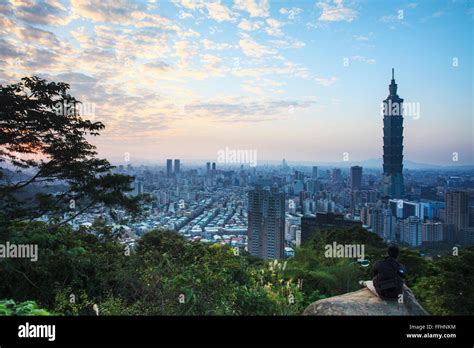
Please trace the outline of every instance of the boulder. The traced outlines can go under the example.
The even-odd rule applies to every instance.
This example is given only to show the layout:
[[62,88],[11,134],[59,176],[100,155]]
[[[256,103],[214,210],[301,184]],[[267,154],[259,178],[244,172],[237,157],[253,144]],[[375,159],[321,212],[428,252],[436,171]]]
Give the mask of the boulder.
[[323,316],[327,315],[368,316],[372,315],[387,316],[396,316],[429,315],[418,302],[410,289],[405,286],[403,300],[403,304],[396,300],[384,300],[379,297],[366,288],[353,292],[317,301],[308,306],[303,313],[303,315],[319,315]]

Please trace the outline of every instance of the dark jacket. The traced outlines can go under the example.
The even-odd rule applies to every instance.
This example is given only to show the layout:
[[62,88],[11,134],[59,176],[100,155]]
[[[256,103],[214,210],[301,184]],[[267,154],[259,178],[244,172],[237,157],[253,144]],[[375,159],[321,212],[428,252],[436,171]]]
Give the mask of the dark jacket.
[[387,298],[394,299],[398,298],[399,294],[403,294],[403,279],[405,276],[406,271],[405,267],[394,258],[390,257],[387,257],[383,260],[379,260],[375,265],[375,275],[373,279],[374,286],[378,294],[383,298]]

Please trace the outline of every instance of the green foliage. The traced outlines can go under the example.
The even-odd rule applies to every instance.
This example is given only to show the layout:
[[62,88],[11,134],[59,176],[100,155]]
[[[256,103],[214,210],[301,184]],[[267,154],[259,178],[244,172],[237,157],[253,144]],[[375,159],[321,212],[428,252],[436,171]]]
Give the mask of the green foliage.
[[419,256],[419,249],[401,248],[399,260],[406,268],[408,270],[406,280],[406,284],[410,287],[416,283],[423,278],[434,274],[436,271],[434,263],[430,262],[425,258]]
[[0,316],[47,316],[51,314],[47,310],[39,308],[38,307],[35,301],[28,301],[22,302],[17,304],[14,300],[0,300]]
[[60,289],[56,294],[54,300],[54,306],[53,311],[65,315],[93,315],[94,313],[93,309],[94,301],[91,300],[86,292],[82,289],[76,292],[70,287],[66,287],[68,288]]
[[0,281],[0,297],[7,297],[11,294],[15,299],[22,300],[34,299],[50,308],[54,308],[55,295],[59,290],[69,287],[77,291],[82,289],[94,297],[103,293],[107,288],[112,287],[119,281],[116,277],[117,272],[126,264],[126,257],[120,244],[112,241],[102,241],[97,237],[85,231],[74,231],[68,226],[62,226],[54,231],[49,230],[46,224],[38,222],[31,223],[17,223],[12,225],[0,232],[0,243],[8,241],[13,244],[37,244],[39,253],[37,262],[32,262],[28,259],[4,259],[0,264],[0,275],[9,281]]
[[50,231],[44,223],[16,223],[0,233],[0,237],[13,243],[36,243],[40,252],[37,263],[21,259],[5,259],[0,265],[0,274],[10,281],[0,283],[0,295],[20,300],[35,299],[55,313],[67,315],[96,315],[92,308],[96,303],[100,315],[232,315],[244,314],[265,315],[298,314],[302,309],[303,298],[298,288],[265,263],[264,267],[251,264],[246,257],[235,256],[230,247],[189,242],[174,232],[166,231],[153,231],[146,234],[127,257],[124,247],[106,227],[98,226],[95,235],[83,230],[73,231],[67,226],[62,226],[54,232]]
[[[190,242],[173,231],[152,231],[144,235],[128,256],[119,240],[119,235],[103,224],[94,224],[94,233],[85,230],[73,231],[67,224],[52,232],[44,222],[24,222],[12,224],[0,229],[0,244],[7,240],[15,244],[38,243],[39,255],[37,263],[22,259],[5,259],[0,262],[0,274],[5,281],[0,281],[0,298],[9,298],[20,302],[33,299],[53,313],[65,315],[96,315],[93,306],[97,306],[100,315],[299,315],[310,302],[360,289],[359,280],[371,279],[372,267],[362,267],[353,260],[345,258],[325,258],[323,245],[333,243],[366,243],[367,257],[372,265],[386,254],[386,246],[364,230],[352,230],[354,240],[350,239],[347,231],[332,231],[316,235],[313,240],[296,249],[295,256],[285,261],[265,261],[246,256],[235,256],[231,247]],[[474,250],[461,250],[460,256],[451,256],[434,263],[419,255],[417,250],[402,248],[400,261],[408,268],[407,282],[423,306],[432,314],[474,314],[473,274]],[[3,315],[13,315],[14,311],[4,304],[0,309]]]
[[435,264],[435,268],[432,275],[421,278],[413,288],[414,293],[430,313],[436,315],[474,315],[474,289],[471,284],[474,284],[474,248],[466,249],[460,251],[458,256],[450,256],[442,259]]
[[294,257],[289,260],[286,275],[292,279],[302,282],[302,291],[304,295],[304,304],[307,305],[320,299],[329,297],[360,289],[359,281],[371,279],[372,275],[371,267],[362,267],[356,263],[354,259],[325,257],[325,246],[334,242],[338,244],[362,244],[365,248],[365,257],[373,264],[386,253],[386,246],[378,236],[360,228],[355,227],[350,229],[342,230],[335,229],[318,231],[312,235],[311,239],[296,249]]

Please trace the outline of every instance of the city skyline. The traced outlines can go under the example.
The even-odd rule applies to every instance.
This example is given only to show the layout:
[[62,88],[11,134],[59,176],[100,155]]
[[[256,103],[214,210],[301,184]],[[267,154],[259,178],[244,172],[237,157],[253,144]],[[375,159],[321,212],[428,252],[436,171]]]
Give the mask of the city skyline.
[[[160,318],[196,318],[205,326],[183,321],[184,338],[169,336],[173,343],[206,341],[227,342],[257,337],[260,343],[297,343],[291,335],[261,334],[258,324],[238,325],[239,333],[230,338],[226,328],[204,322],[207,318],[276,318],[283,334],[291,331],[287,318],[314,316],[315,326],[334,343],[380,342],[384,341],[468,343],[463,319],[474,314],[474,165],[473,0],[0,0],[0,272],[6,281],[0,282],[0,319],[7,322],[6,343],[65,342],[85,343],[90,340],[112,343],[125,341],[116,328],[133,332],[131,343],[162,339],[144,328],[141,317],[161,328]],[[350,317],[374,318],[374,323],[365,323],[380,334],[367,339],[363,327],[350,323]],[[384,328],[382,317],[398,317],[390,336]],[[411,324],[413,316],[424,316],[423,325]],[[36,323],[15,324],[22,315]],[[100,328],[90,317],[102,317]],[[327,316],[344,319],[336,324]],[[342,335],[332,334],[335,324]],[[441,324],[437,317],[452,320]]]
[[[379,102],[385,97],[391,68],[395,67],[400,94],[420,112],[405,117],[404,160],[439,165],[473,164],[472,81],[472,41],[469,36],[474,10],[468,1],[439,3],[408,1],[394,4],[384,0],[373,4],[348,1],[281,2],[244,0],[211,2],[189,1],[104,3],[99,7],[83,0],[39,2],[33,5],[20,2],[3,3],[0,9],[2,38],[0,53],[0,83],[12,83],[24,76],[35,75],[71,84],[71,94],[84,102],[85,118],[103,122],[106,128],[99,139],[89,139],[98,146],[99,155],[117,161],[129,154],[131,162],[179,158],[183,160],[216,159],[218,151],[227,148],[256,150],[260,161],[279,161],[283,158],[297,162],[342,162],[346,152],[351,162],[382,158],[382,118]],[[423,40],[429,35],[437,40]]]

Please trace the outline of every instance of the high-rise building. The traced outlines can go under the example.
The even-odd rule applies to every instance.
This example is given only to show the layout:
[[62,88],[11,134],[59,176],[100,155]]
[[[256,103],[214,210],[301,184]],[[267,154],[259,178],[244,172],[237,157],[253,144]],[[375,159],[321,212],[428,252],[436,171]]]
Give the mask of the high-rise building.
[[401,221],[400,226],[400,237],[402,241],[408,244],[413,247],[420,246],[422,243],[422,235],[421,222],[419,218],[415,216],[411,216],[406,219]]
[[332,173],[332,181],[336,183],[342,181],[342,174],[341,169],[337,168],[333,168]]
[[167,159],[166,162],[166,174],[168,178],[172,176],[173,168],[173,164],[172,159]]
[[294,174],[295,181],[296,180],[304,180],[304,173],[300,171],[296,170]]
[[215,173],[216,169],[216,164],[214,161],[212,164],[212,173]]
[[448,224],[453,224],[456,231],[459,231],[467,228],[469,224],[469,210],[468,206],[469,196],[467,192],[463,191],[455,191],[446,193],[446,215],[445,222]]
[[206,164],[206,174],[209,178],[210,175],[211,169],[211,164],[212,163],[208,162]]
[[390,209],[384,209],[383,212],[383,231],[382,238],[387,241],[395,241],[396,237],[396,222],[397,224],[396,218],[392,213]]
[[363,225],[370,226],[370,207],[368,206],[364,206],[360,211],[360,219]]
[[383,238],[383,231],[384,227],[383,222],[383,209],[379,207],[371,207],[369,211],[369,220],[372,231],[372,232],[376,233],[379,237]]
[[427,222],[422,224],[422,242],[435,242],[442,241],[443,239],[443,224],[440,222],[427,221]]
[[284,257],[284,243],[285,221],[285,194],[281,192],[275,187],[268,189],[264,189],[260,186],[257,186],[248,193],[249,204],[248,211],[248,250],[250,254],[265,259],[280,259]]
[[388,202],[393,215],[401,219],[405,219],[411,216],[418,216],[421,220],[432,219],[434,218],[434,208],[436,208],[437,204],[426,202],[414,202],[402,199],[390,199]]
[[144,192],[144,184],[142,180],[138,180],[134,182],[134,186],[133,195],[142,195]]
[[352,166],[351,169],[351,189],[354,190],[360,190],[360,189],[362,185],[362,167],[358,166]]
[[394,78],[394,69],[392,69],[392,79],[389,88],[389,96],[383,102],[383,166],[383,187],[384,195],[393,198],[400,198],[404,196],[403,161],[403,99],[397,95],[397,85]]
[[317,179],[318,177],[318,168],[317,166],[313,166],[312,169],[312,178]]
[[474,227],[474,206],[469,206],[468,210],[469,212],[469,227]]
[[180,161],[179,159],[175,159],[174,162],[174,173],[176,174],[180,173]]

